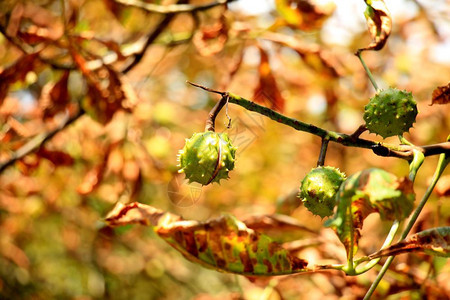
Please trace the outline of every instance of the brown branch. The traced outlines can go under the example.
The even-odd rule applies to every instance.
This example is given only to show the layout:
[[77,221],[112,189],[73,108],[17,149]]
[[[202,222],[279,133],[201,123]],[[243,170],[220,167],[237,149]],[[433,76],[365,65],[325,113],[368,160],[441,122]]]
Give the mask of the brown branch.
[[[140,52],[134,54],[133,61],[121,72],[125,74],[132,70],[142,59],[147,49],[156,39],[166,28],[170,23],[175,16],[174,14],[169,14],[164,16],[164,17],[155,28],[152,33],[150,33],[143,47]],[[180,0],[177,2],[181,2],[185,0]]]
[[179,0],[176,4],[163,6],[134,0],[116,0],[116,2],[127,5],[138,7],[146,10],[150,12],[164,14],[164,17],[148,37],[141,51],[135,54],[133,60],[126,68],[121,71],[125,74],[132,70],[142,59],[148,48],[167,27],[176,15],[178,13],[188,12],[193,13],[197,11],[206,10],[221,5],[226,5],[227,3],[236,0],[221,0],[207,4],[197,5],[185,4],[186,0]]
[[205,129],[205,131],[210,131],[215,132],[215,120],[220,111],[223,107],[228,101],[228,95],[224,95],[216,104],[211,110],[209,114],[209,116],[206,122]]
[[318,168],[319,166],[323,166],[325,162],[326,153],[327,151],[329,140],[329,138],[328,137],[324,137],[322,138],[321,147],[317,164]]
[[76,114],[70,117],[68,115],[65,120],[60,123],[57,127],[52,130],[48,132],[37,135],[16,151],[13,154],[8,160],[0,163],[0,174],[7,168],[15,163],[16,161],[21,159],[27,155],[31,153],[36,151],[52,138],[59,132],[63,130],[78,119],[84,114],[84,111],[80,109]]
[[351,137],[354,139],[356,139],[360,137],[360,135],[366,131],[367,131],[367,129],[365,125],[360,125],[355,131],[355,132],[351,134]]
[[299,131],[307,132],[322,138],[328,138],[330,141],[335,142],[344,146],[371,149],[377,155],[387,157],[395,157],[404,159],[409,161],[413,159],[413,150],[418,150],[424,153],[425,156],[429,156],[444,153],[450,153],[450,142],[446,142],[437,144],[421,146],[407,145],[398,145],[383,143],[365,139],[355,138],[355,136],[328,130],[318,127],[314,125],[305,123],[299,120],[285,116],[271,109],[258,104],[231,93],[214,90],[198,84],[187,82],[194,86],[210,92],[228,96],[228,102],[236,104],[248,110],[256,112],[269,118],[277,122],[291,127]]
[[151,3],[147,3],[142,1],[136,0],[114,0],[118,3],[125,5],[137,7],[145,10],[152,13],[165,14],[167,15],[181,13],[189,13],[211,9],[211,8],[229,3],[238,0],[220,0],[205,4],[194,5],[192,4],[179,4],[163,5],[159,5]]

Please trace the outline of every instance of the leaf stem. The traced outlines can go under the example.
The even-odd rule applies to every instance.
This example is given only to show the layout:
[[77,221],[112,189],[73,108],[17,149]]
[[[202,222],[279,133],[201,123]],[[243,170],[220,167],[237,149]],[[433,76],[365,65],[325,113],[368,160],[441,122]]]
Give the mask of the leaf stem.
[[327,136],[326,136],[322,138],[322,142],[320,151],[319,158],[317,164],[317,166],[323,166],[325,162],[325,159],[328,146],[329,141],[329,137]]
[[[392,225],[388,234],[381,248],[382,249],[390,245],[393,241],[396,233],[397,233],[400,223],[400,221],[396,220],[395,220]],[[364,273],[371,269],[372,268],[378,263],[381,258],[377,258],[377,259],[372,260],[368,263],[365,265],[361,267],[356,269],[355,274],[355,275],[359,275]],[[363,257],[360,259],[355,261],[356,266],[357,265],[365,261],[370,260],[368,257]]]
[[376,91],[378,92],[379,90],[378,86],[370,70],[363,59],[361,55],[362,51],[358,50],[355,54],[359,59],[364,69],[372,84]]
[[[434,188],[443,172],[450,161],[450,154],[444,153],[440,155],[438,164],[436,169],[431,183],[423,196],[421,201],[411,217],[400,238],[399,241],[404,240],[415,223],[422,210],[430,196]],[[382,268],[366,294],[363,300],[368,300],[372,295],[392,262],[396,256],[389,256],[385,262]]]
[[84,110],[80,109],[78,112],[71,116],[67,115],[61,123],[57,127],[50,131],[38,134],[17,150],[16,150],[8,160],[4,161],[0,161],[0,174],[7,168],[15,163],[16,161],[21,159],[27,155],[37,150],[41,147],[48,141],[52,139],[55,135],[64,129],[84,115]]
[[220,111],[223,107],[228,101],[228,95],[224,95],[216,104],[211,110],[207,119],[205,127],[205,131],[210,131],[215,132],[215,120]]

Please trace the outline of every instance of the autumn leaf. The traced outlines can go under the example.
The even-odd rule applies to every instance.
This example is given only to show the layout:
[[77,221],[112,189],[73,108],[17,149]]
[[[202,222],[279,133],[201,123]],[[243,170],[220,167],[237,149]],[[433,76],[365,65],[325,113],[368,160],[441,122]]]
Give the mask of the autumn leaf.
[[84,195],[88,195],[98,187],[102,181],[106,170],[108,159],[113,148],[110,144],[106,149],[103,157],[100,163],[99,163],[88,171],[85,175],[82,181],[78,186],[76,190],[79,194]]
[[286,0],[276,0],[275,2],[277,11],[281,16],[285,22],[293,27],[303,30],[312,30],[319,29],[322,25],[325,20],[333,13],[335,6],[333,3],[329,3],[321,5],[310,0],[302,0],[298,1]]
[[247,227],[260,232],[263,231],[276,231],[280,232],[287,231],[293,231],[298,230],[316,234],[316,232],[310,229],[302,224],[296,219],[285,215],[277,214],[273,214],[271,215],[254,215],[244,220],[243,221]]
[[77,188],[77,192],[82,195],[86,195],[90,193],[100,184],[103,177],[104,169],[103,170],[103,165],[99,165],[89,170],[86,174],[82,182]]
[[351,176],[341,185],[337,199],[337,210],[333,218],[327,221],[325,225],[334,229],[346,249],[348,255],[356,253],[358,246],[358,242],[361,236],[360,231],[363,226],[364,219],[371,213],[379,213],[382,220],[402,220],[409,216],[413,208],[414,197],[414,193],[412,189],[412,182],[405,178],[398,179],[396,176],[381,169],[372,168],[361,171]]
[[0,104],[2,103],[8,92],[9,88],[14,82],[19,81],[23,81],[28,73],[30,71],[35,69],[38,60],[36,59],[40,52],[35,52],[35,53],[23,56],[18,59],[15,63],[8,67],[0,71]]
[[268,103],[270,108],[282,112],[284,111],[285,101],[281,94],[277,84],[274,76],[270,67],[268,55],[261,47],[259,47],[260,53],[260,63],[258,69],[259,77],[259,81],[257,86],[254,91],[253,100],[258,103],[266,104]]
[[40,105],[43,110],[44,114],[44,118],[54,117],[57,113],[65,111],[70,99],[70,96],[68,90],[68,80],[70,72],[66,70],[62,75],[60,79],[54,84],[49,83],[42,89],[40,100],[39,98]]
[[277,33],[265,33],[262,37],[266,39],[292,49],[298,53],[298,54],[303,60],[306,66],[325,77],[326,78],[336,78],[340,77],[342,72],[338,62],[332,54],[326,51],[316,44],[305,44],[295,37]]
[[358,49],[358,52],[369,50],[379,50],[383,48],[391,32],[392,24],[392,20],[389,12],[386,5],[383,0],[365,0],[367,5],[366,10],[364,14],[365,15],[369,32],[372,38],[372,42],[366,47]]
[[41,147],[37,152],[36,154],[41,158],[47,159],[48,160],[56,166],[69,166],[73,165],[74,161],[74,159],[68,154],[62,151],[52,150],[50,150],[45,147]]
[[[17,3],[11,12],[10,18],[6,30],[6,34],[10,37],[20,37],[22,41],[32,44],[48,40],[54,41],[59,39],[63,34],[64,29],[61,21],[58,17],[54,15],[48,10],[30,1],[23,3]],[[21,31],[22,28],[26,28],[26,31]],[[24,22],[28,26],[22,26]]]
[[429,105],[440,104],[448,104],[450,101],[450,82],[445,86],[440,86],[435,89],[432,94],[432,103]]
[[116,226],[136,223],[153,226],[156,233],[169,244],[185,256],[188,260],[216,270],[245,275],[254,275],[266,276],[290,274],[307,271],[307,261],[292,255],[269,237],[259,233],[249,228],[242,222],[230,215],[225,215],[221,217],[203,222],[183,220],[177,216],[140,203],[133,203],[126,205],[120,204],[106,217],[106,223],[111,226]]
[[103,124],[109,123],[112,119],[115,113],[120,110],[130,111],[130,103],[127,101],[125,92],[122,88],[122,81],[119,74],[109,66],[105,65],[94,71],[89,69],[85,58],[72,47],[70,51],[73,59],[86,80],[88,87],[88,95],[82,103],[84,109],[92,118]]
[[228,30],[227,26],[226,21],[223,15],[220,19],[216,24],[209,26],[205,26],[200,29],[194,34],[193,39],[193,43],[200,55],[205,56],[211,56],[220,52],[224,47],[228,39]]
[[450,227],[438,227],[419,232],[396,244],[392,245],[368,256],[371,259],[386,256],[396,255],[409,252],[424,252],[427,254],[439,256],[450,257]]

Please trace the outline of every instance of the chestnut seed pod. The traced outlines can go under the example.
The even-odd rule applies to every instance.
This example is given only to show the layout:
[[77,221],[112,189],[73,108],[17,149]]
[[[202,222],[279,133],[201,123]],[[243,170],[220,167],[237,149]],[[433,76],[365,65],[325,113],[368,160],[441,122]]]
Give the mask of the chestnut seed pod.
[[212,182],[219,183],[221,179],[225,179],[229,178],[228,173],[234,168],[236,148],[231,143],[230,139],[226,133],[219,133],[209,131],[201,133],[194,133],[190,139],[186,139],[186,143],[183,149],[179,151],[178,159],[179,161],[179,172],[185,174],[190,183],[195,182],[206,185]]

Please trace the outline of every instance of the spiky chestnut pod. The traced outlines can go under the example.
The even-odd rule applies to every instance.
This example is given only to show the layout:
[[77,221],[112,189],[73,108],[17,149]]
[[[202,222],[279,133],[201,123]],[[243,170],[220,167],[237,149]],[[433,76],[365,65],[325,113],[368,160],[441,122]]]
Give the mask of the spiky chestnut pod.
[[305,177],[302,182],[299,195],[302,199],[305,206],[310,212],[323,218],[332,215],[335,204],[336,203],[335,198],[341,184],[345,179],[345,175],[336,168],[328,166],[323,167],[318,167],[311,170]]
[[230,139],[226,133],[217,133],[210,131],[200,133],[194,133],[190,139],[186,139],[186,143],[183,149],[179,151],[179,172],[185,174],[190,183],[195,182],[206,185],[212,182],[219,182],[220,180],[229,178],[228,173],[234,168],[236,148],[231,143]]
[[371,132],[380,135],[384,138],[397,135],[401,135],[405,132],[409,131],[415,121],[418,112],[416,102],[410,92],[399,90],[395,88],[390,88],[378,92],[375,96],[370,99],[369,103],[365,106],[364,119],[365,120],[367,129]]

